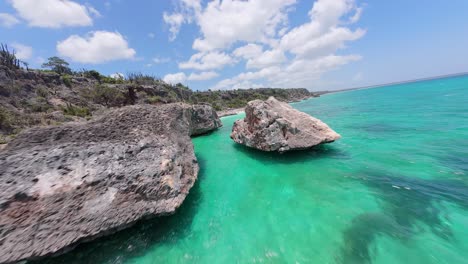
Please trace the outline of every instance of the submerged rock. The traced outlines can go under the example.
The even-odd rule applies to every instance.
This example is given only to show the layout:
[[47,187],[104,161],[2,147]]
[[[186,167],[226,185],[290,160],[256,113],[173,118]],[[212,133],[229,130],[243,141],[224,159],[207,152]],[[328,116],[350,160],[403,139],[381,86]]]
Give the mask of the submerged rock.
[[335,132],[324,123],[318,119],[292,108],[289,104],[277,100],[271,96],[267,101],[255,100],[248,103],[245,109],[246,117],[242,120],[237,120],[234,124],[231,135],[231,138],[236,142],[254,148],[265,151],[274,151],[283,152],[293,150],[310,148],[319,144],[332,142],[340,138],[340,135]]
[[222,126],[222,123],[219,118],[215,110],[211,106],[207,105],[192,105],[193,112],[192,117],[192,124],[191,135],[196,136],[194,135],[199,135],[207,133],[216,129]]
[[[199,168],[190,137],[192,131],[206,131],[217,126],[205,127],[193,123],[193,116],[199,116],[198,108],[183,104],[170,104],[156,107],[147,105],[125,107],[115,110],[87,123],[70,123],[62,126],[35,128],[23,132],[0,152],[0,263],[6,263],[63,253],[80,243],[126,228],[142,218],[171,214],[181,205],[197,178]],[[207,119],[214,118],[210,114]]]

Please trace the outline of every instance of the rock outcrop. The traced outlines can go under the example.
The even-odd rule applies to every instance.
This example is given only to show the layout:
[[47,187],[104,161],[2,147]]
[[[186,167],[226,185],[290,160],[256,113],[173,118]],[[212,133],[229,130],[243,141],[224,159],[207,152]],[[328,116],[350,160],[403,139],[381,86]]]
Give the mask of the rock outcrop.
[[204,134],[214,130],[222,126],[222,123],[219,118],[216,112],[211,106],[207,105],[192,105],[193,112],[192,117],[191,135],[194,136]]
[[274,151],[283,152],[293,150],[310,148],[319,144],[332,142],[340,138],[338,134],[321,121],[307,114],[294,109],[288,104],[277,100],[271,96],[267,101],[256,100],[249,102],[245,109],[246,116],[243,120],[239,120],[235,122],[232,130],[231,137],[235,142],[254,148],[265,151]]
[[206,131],[215,127],[216,120],[207,120],[216,116],[212,113],[204,115],[203,123],[211,124],[205,129],[192,117],[201,115],[198,108],[178,103],[159,106],[143,105],[126,107],[114,110],[94,120],[84,123],[69,123],[64,126],[32,128],[21,133],[0,152],[0,263],[8,263],[62,253],[83,242],[123,229],[144,218],[171,214],[181,205],[197,178],[199,168],[190,137],[191,132]]

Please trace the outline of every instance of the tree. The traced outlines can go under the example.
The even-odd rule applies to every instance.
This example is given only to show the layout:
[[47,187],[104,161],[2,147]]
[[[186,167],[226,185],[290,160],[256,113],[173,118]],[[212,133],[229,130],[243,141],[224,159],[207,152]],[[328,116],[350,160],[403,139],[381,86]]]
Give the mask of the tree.
[[43,68],[49,68],[53,71],[59,74],[70,74],[72,73],[71,69],[68,67],[69,65],[70,64],[63,59],[59,57],[55,56],[53,57],[48,58],[48,62],[47,62],[43,64],[42,65]]

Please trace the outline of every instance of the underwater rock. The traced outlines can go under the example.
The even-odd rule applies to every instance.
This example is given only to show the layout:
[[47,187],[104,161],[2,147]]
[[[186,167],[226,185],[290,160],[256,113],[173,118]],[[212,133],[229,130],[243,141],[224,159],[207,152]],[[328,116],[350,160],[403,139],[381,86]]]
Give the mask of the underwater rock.
[[[9,263],[63,253],[80,243],[121,230],[141,219],[171,214],[181,205],[197,178],[199,168],[190,137],[193,132],[207,131],[217,127],[216,114],[205,106],[203,118],[192,118],[201,114],[197,107],[178,103],[159,106],[142,105],[125,107],[111,111],[94,120],[81,123],[70,123],[61,126],[34,128],[22,132],[0,152],[0,263]],[[198,125],[197,120],[204,122]]]
[[267,101],[256,100],[249,102],[245,109],[246,117],[242,120],[237,120],[234,124],[231,137],[235,142],[254,148],[265,151],[273,151],[284,152],[293,150],[306,149],[320,144],[333,142],[341,137],[323,122],[316,118],[292,108],[289,104],[277,100],[271,96]]

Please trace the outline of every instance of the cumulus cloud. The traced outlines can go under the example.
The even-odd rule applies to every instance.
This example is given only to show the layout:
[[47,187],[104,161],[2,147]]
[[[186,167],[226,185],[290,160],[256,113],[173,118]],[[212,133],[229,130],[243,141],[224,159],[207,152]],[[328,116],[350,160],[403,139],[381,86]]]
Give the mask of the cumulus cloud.
[[270,39],[275,37],[277,28],[287,22],[287,8],[296,2],[295,0],[262,0],[244,1],[226,0],[224,1],[211,1],[207,6],[197,17],[197,22],[203,37],[195,40],[193,44],[193,48],[200,51],[207,51],[226,48],[239,41],[252,42],[261,42],[268,43]]
[[313,88],[313,81],[319,80],[322,74],[336,69],[341,66],[354,61],[360,60],[362,56],[356,55],[339,56],[337,55],[330,55],[313,60],[294,60],[291,64],[284,66],[273,66],[256,71],[244,72],[232,78],[226,79],[219,82],[213,87],[211,88],[216,90],[225,89],[250,88],[237,84],[245,83],[252,83],[259,80],[268,80],[268,87],[305,87],[304,84],[308,84],[309,88]]
[[110,77],[114,79],[124,79],[125,77],[123,73],[121,73],[115,72],[117,73],[110,74]]
[[128,59],[133,59],[136,53],[134,49],[130,48],[125,38],[120,33],[104,31],[89,32],[85,37],[73,35],[62,41],[58,42],[57,49],[59,55],[67,57],[77,62],[94,64],[103,63],[115,60]]
[[[366,31],[359,28],[353,30],[346,26],[358,21],[363,10],[356,5],[354,0],[317,0],[309,13],[309,21],[279,35],[278,40],[272,48],[260,54],[247,59],[246,69],[259,69],[258,71],[241,73],[237,76],[221,81],[215,85],[214,89],[228,89],[236,84],[261,80],[268,80],[269,86],[284,87],[303,87],[312,88],[314,83],[326,72],[332,71],[344,65],[362,58],[358,55],[347,55],[339,56],[335,54],[338,50],[345,48],[347,42],[354,41],[364,36]],[[289,59],[284,54],[291,54],[293,58]],[[232,54],[240,53],[236,49]]]
[[11,45],[16,53],[16,58],[20,59],[21,60],[25,60],[30,59],[33,53],[33,48],[29,46],[18,43],[12,43]]
[[278,65],[286,61],[286,56],[285,56],[283,51],[278,49],[272,49],[274,50],[270,50],[266,51],[259,55],[248,60],[246,65],[247,69],[256,68],[258,69]]
[[[203,71],[221,69],[227,65],[245,62],[245,71],[233,77],[222,80],[211,88],[218,89],[247,88],[265,84],[268,86],[289,87],[293,86],[310,88],[323,74],[355,61],[360,60],[361,56],[355,54],[345,55],[337,55],[338,51],[342,52],[346,48],[347,43],[360,39],[366,34],[366,30],[353,25],[360,20],[363,9],[356,4],[356,0],[315,0],[308,14],[308,18],[306,22],[290,28],[288,15],[294,8],[297,0],[253,0],[237,1],[233,0],[211,1],[203,5],[197,0],[183,0],[182,7],[170,14],[175,17],[166,21],[170,26],[174,24],[174,29],[170,32],[176,35],[179,31],[181,26],[186,23],[196,23],[200,31],[200,36],[193,41],[192,47],[195,51],[188,61],[179,63],[179,69],[193,69]],[[187,80],[194,79],[189,77],[184,75]],[[177,15],[183,16],[176,20]]]
[[233,51],[233,55],[237,57],[241,57],[245,59],[250,59],[260,55],[260,53],[261,55],[263,50],[262,46],[256,44],[250,43],[246,45],[238,48]]
[[183,0],[179,2],[178,11],[173,13],[163,12],[163,18],[164,22],[169,25],[169,30],[170,34],[169,38],[170,42],[175,40],[180,30],[181,26],[185,23],[192,23],[194,17],[198,15],[201,9],[201,5],[200,0]]
[[234,62],[230,56],[225,53],[217,52],[212,52],[204,53],[200,52],[192,55],[189,61],[179,63],[179,68],[182,69],[210,70],[222,67],[226,65],[231,64]]
[[100,16],[99,12],[90,5],[82,5],[76,2],[68,0],[10,0],[10,2],[17,12],[20,17],[27,21],[30,26],[50,28],[58,28],[70,26],[89,26],[93,24],[92,16]]
[[193,81],[198,81],[209,80],[214,78],[218,76],[219,76],[219,74],[213,71],[208,71],[210,72],[193,73],[192,72],[188,78],[188,80]]
[[187,77],[185,73],[181,72],[173,74],[168,74],[163,77],[163,81],[167,83],[172,84],[182,83],[186,81],[187,79]]
[[6,13],[0,13],[0,25],[4,27],[9,28],[19,23],[21,22],[14,16],[10,14]]

